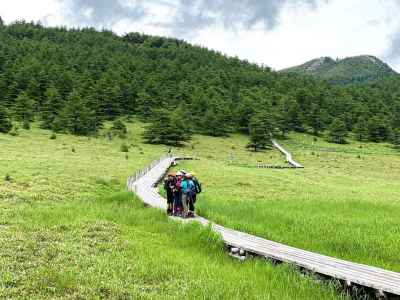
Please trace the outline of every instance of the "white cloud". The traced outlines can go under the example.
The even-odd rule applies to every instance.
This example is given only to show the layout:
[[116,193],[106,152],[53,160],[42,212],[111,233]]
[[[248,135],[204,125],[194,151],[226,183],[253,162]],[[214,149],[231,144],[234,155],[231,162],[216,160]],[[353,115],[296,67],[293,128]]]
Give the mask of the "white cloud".
[[53,0],[40,0],[36,1],[16,0],[1,0],[0,5],[0,15],[4,21],[8,23],[17,20],[26,20],[30,21],[32,20],[37,21],[42,20],[47,17],[51,15],[56,15],[59,11],[60,5],[57,1]]

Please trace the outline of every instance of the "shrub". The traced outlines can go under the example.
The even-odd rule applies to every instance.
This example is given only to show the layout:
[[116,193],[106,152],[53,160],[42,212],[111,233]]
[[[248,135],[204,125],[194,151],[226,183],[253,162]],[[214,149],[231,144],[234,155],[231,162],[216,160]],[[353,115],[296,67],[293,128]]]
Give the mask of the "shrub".
[[124,134],[127,134],[127,128],[124,123],[120,120],[115,120],[112,125],[111,130],[120,132]]
[[129,148],[127,144],[123,143],[122,145],[121,143],[120,150],[121,152],[125,152],[125,153],[129,152]]
[[4,178],[5,181],[10,182],[12,181],[12,176],[11,178],[10,174],[7,173]]
[[12,136],[18,136],[19,134],[19,128],[18,126],[14,126],[10,132],[8,133]]
[[121,139],[126,139],[127,137],[126,133],[120,131],[119,133],[118,131],[118,137]]
[[30,130],[30,124],[29,120],[27,120],[25,119],[22,124],[22,128],[26,130]]
[[54,133],[52,133],[52,135],[50,137],[51,140],[55,140],[57,137],[58,136]]
[[72,146],[71,151],[74,153],[76,153],[76,150],[74,146]]

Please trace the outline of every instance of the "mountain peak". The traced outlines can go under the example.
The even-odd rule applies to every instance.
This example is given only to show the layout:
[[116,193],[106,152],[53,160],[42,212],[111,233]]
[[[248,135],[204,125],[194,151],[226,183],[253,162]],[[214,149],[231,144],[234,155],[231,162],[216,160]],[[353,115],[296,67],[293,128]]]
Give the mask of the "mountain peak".
[[336,84],[340,84],[357,83],[369,81],[379,78],[397,74],[392,68],[375,56],[369,55],[361,55],[359,56],[350,57],[335,60],[329,57],[322,57],[314,59],[303,64],[302,65],[282,70],[282,72],[306,74],[309,74]]

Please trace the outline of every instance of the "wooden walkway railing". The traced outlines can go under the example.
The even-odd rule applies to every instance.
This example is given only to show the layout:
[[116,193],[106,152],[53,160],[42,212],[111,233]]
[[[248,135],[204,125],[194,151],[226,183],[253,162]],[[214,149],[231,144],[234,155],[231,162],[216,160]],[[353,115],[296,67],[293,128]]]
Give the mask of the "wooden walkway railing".
[[[231,251],[231,255],[241,258],[243,258],[247,255],[255,255],[264,257],[274,261],[290,263],[304,270],[339,280],[347,287],[356,287],[368,288],[376,292],[377,298],[390,299],[400,299],[400,273],[390,271],[361,264],[351,262],[299,249],[234,230],[215,224],[201,217],[197,217],[194,219],[204,225],[210,225],[214,231],[220,234],[223,240]],[[179,158],[168,155],[154,162],[147,168],[138,172],[133,176],[128,179],[127,186],[128,190],[135,192],[140,199],[146,204],[150,206],[162,209],[166,209],[167,205],[165,199],[158,194],[156,185],[163,177],[175,160]]]

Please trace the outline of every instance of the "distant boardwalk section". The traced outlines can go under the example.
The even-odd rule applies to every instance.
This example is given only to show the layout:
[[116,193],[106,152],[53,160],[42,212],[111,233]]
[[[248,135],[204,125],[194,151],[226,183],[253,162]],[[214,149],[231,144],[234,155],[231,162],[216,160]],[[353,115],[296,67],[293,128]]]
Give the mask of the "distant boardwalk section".
[[291,154],[287,151],[280,145],[274,140],[272,141],[274,146],[274,147],[278,149],[283,155],[285,155],[287,163],[293,168],[304,168],[303,166],[294,160]]

